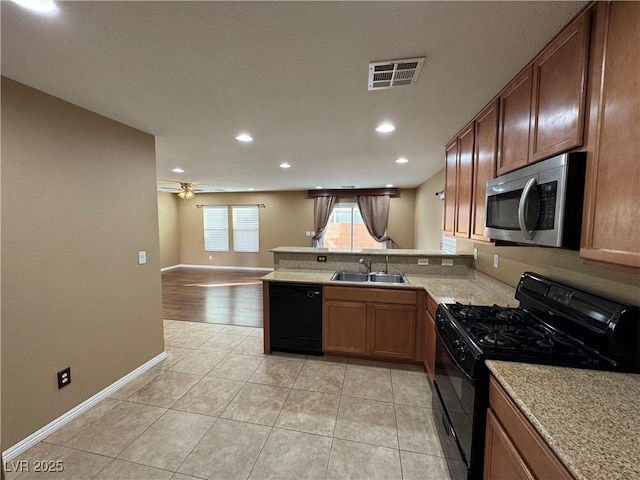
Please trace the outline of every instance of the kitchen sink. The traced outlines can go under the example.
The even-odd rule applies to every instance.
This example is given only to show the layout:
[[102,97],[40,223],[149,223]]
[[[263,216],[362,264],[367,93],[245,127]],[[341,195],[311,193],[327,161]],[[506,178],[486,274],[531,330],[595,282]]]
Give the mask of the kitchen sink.
[[404,274],[391,274],[380,272],[366,273],[356,272],[336,271],[330,280],[336,281],[359,282],[393,283],[400,284],[409,284],[408,280]]

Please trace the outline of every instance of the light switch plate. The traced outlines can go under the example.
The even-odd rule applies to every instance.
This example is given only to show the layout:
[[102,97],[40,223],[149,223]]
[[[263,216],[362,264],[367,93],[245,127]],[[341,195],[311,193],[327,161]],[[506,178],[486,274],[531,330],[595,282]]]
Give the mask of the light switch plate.
[[494,256],[493,264],[494,268],[498,268],[499,264],[499,257],[496,253]]
[[138,254],[138,264],[141,265],[146,264],[147,260],[146,259],[146,251],[139,251]]

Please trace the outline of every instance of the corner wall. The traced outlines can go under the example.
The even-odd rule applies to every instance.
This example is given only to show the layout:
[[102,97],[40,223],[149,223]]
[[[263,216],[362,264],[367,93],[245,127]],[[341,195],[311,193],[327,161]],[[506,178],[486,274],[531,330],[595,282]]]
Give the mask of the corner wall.
[[178,225],[179,223],[179,209],[178,205],[179,199],[176,194],[164,192],[157,192],[158,210],[159,237],[160,259],[160,267],[163,268],[180,264],[180,256],[179,233]]
[[443,168],[416,189],[415,206],[415,248],[425,250],[440,250],[441,246],[443,205],[443,201],[435,194],[444,190],[445,176],[445,169]]
[[[6,78],[2,76],[2,176],[1,180],[2,210],[2,340],[1,357],[2,379],[2,449],[9,448],[162,352],[163,336],[154,137]],[[72,373],[72,384],[58,390],[56,373],[69,365]],[[147,251],[147,265],[137,265],[139,250]]]

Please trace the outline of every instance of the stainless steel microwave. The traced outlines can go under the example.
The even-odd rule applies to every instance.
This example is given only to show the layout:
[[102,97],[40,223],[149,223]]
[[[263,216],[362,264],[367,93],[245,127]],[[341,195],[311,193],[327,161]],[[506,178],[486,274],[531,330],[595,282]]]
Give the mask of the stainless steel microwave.
[[485,234],[488,238],[518,243],[556,247],[578,250],[580,246],[583,201],[585,178],[586,152],[574,152],[560,155],[500,176],[487,182],[486,193],[486,223]]

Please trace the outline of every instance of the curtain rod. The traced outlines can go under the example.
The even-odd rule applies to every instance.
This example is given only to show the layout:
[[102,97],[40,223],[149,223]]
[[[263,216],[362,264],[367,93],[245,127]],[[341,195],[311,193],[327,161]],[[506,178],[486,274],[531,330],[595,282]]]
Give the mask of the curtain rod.
[[385,188],[373,188],[351,189],[322,189],[308,190],[308,197],[312,198],[324,196],[349,197],[353,197],[357,195],[364,195],[375,196],[388,195],[393,198],[400,197],[400,192],[398,188],[389,187]]
[[266,204],[243,204],[223,205],[207,205],[197,204],[196,207],[198,208],[209,207],[220,206],[227,207],[232,206],[230,207],[250,206],[256,206],[259,208],[266,208]]

